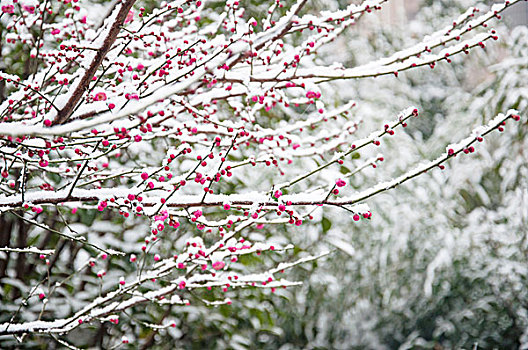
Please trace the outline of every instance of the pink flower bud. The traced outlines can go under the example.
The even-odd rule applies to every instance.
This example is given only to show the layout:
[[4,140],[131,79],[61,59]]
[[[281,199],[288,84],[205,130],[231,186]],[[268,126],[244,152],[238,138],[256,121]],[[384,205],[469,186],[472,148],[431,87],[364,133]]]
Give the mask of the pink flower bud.
[[222,261],[218,261],[212,264],[213,269],[218,270],[220,270],[224,268],[225,267],[225,263]]
[[132,21],[133,21],[134,16],[134,12],[131,10],[130,10],[124,22],[124,24],[126,24]]
[[344,187],[346,184],[346,182],[342,179],[337,179],[336,182],[336,186],[340,187]]
[[105,101],[107,98],[106,94],[104,92],[100,92],[98,93],[94,96],[94,100],[97,101]]

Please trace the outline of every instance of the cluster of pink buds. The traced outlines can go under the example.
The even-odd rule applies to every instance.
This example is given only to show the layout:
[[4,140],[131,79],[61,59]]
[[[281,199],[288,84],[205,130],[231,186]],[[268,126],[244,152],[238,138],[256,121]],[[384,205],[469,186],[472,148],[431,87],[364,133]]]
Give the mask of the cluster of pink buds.
[[306,93],[306,97],[310,99],[319,99],[321,97],[321,93],[319,92],[309,91]]
[[100,202],[98,206],[98,211],[104,211],[104,210],[108,205],[107,201],[105,200],[104,200]]
[[14,13],[14,5],[6,5],[1,7],[1,10],[3,13],[12,14]]

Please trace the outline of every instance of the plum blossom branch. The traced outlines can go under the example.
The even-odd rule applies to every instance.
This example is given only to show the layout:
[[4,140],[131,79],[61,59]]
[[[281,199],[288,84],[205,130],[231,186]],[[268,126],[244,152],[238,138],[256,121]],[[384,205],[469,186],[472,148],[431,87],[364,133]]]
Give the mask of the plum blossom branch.
[[121,26],[125,20],[131,8],[135,2],[135,0],[125,0],[123,3],[118,5],[114,11],[117,15],[110,17],[110,23],[106,25],[110,28],[103,27],[107,34],[103,42],[96,52],[94,57],[88,69],[85,73],[75,89],[72,93],[70,98],[64,106],[58,113],[52,123],[53,125],[62,124],[67,121],[71,112],[79,100],[98,69],[103,61],[106,55],[111,48],[120,31]]
[[[351,177],[383,160],[383,156],[356,160],[419,114],[417,108],[410,107],[363,139],[355,139],[356,133],[370,114],[356,116],[357,101],[342,101],[325,90],[333,80],[370,78],[450,62],[455,56],[485,45],[499,36],[493,29],[485,29],[490,21],[519,0],[503,2],[479,17],[475,8],[468,9],[451,24],[403,50],[355,67],[319,64],[318,51],[342,35],[361,18],[381,9],[388,0],[366,0],[339,10],[312,14],[306,0],[297,0],[281,11],[282,2],[274,2],[268,12],[249,17],[242,3],[231,0],[213,10],[201,0],[182,0],[156,4],[152,10],[133,8],[134,0],[120,0],[100,27],[68,2],[46,2],[36,9],[20,7],[7,32],[6,52],[22,47],[37,64],[37,71],[25,78],[0,71],[0,79],[7,84],[7,96],[0,106],[0,213],[11,213],[36,241],[25,247],[0,247],[2,253],[41,254],[34,264],[42,277],[13,287],[26,294],[9,323],[0,324],[0,334],[63,334],[92,321],[118,325],[120,315],[136,305],[153,304],[168,307],[198,301],[207,306],[230,305],[233,288],[276,288],[300,285],[279,275],[286,269],[323,257],[326,253],[299,259],[289,257],[293,245],[254,241],[258,231],[273,225],[303,225],[320,208],[339,207],[355,221],[372,216],[365,201],[446,163],[450,158],[475,151],[473,145],[494,130],[501,130],[508,119],[520,120],[515,111],[500,115],[462,141],[447,148],[444,154],[395,178],[351,194],[347,182]],[[83,290],[86,299],[75,299],[68,317],[51,309],[64,300],[61,294],[71,283],[73,291]],[[284,261],[253,272],[243,262],[246,256],[276,254]],[[130,320],[154,329],[175,327],[163,318],[155,325],[132,315]],[[70,247],[71,266],[62,264],[62,252]],[[65,226],[66,233],[55,229],[51,222]],[[3,16],[11,16],[11,8],[2,7]],[[57,16],[43,15],[48,6]],[[55,265],[69,266],[59,274]],[[342,173],[332,172],[334,166],[339,166]],[[204,297],[210,288],[216,294]]]

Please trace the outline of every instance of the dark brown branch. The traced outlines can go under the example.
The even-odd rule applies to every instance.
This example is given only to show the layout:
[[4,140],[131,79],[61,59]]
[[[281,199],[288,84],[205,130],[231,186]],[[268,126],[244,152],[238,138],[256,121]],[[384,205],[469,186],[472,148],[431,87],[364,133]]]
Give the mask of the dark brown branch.
[[97,52],[89,68],[85,73],[77,87],[66,104],[58,113],[52,123],[52,125],[62,124],[66,122],[70,116],[76,105],[92,80],[96,72],[114,43],[120,31],[122,25],[135,1],[136,0],[125,0],[119,11],[119,12],[110,30],[101,47]]

